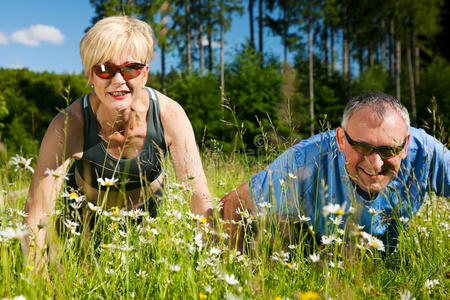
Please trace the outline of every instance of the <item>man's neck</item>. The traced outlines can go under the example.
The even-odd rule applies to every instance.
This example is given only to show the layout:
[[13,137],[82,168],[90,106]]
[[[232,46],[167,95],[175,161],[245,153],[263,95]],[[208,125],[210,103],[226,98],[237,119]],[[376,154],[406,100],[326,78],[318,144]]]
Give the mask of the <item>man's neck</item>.
[[354,183],[353,183],[356,187],[356,191],[364,200],[371,201],[375,199],[377,197],[378,193],[370,193],[364,190],[358,185]]

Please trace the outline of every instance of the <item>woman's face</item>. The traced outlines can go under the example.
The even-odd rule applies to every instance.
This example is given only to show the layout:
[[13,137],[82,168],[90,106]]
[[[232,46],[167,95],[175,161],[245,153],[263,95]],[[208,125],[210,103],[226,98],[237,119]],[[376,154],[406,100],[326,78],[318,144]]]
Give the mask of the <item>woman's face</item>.
[[[95,67],[91,70],[89,84],[93,85],[94,92],[99,101],[110,109],[118,111],[125,110],[131,107],[134,102],[141,99],[148,76],[148,65],[145,65],[138,76],[134,78],[126,80],[119,70],[117,71],[112,78],[106,79],[99,77],[94,70]],[[120,66],[129,63],[143,63],[128,55],[123,55],[118,57],[114,57],[103,64],[107,66]]]

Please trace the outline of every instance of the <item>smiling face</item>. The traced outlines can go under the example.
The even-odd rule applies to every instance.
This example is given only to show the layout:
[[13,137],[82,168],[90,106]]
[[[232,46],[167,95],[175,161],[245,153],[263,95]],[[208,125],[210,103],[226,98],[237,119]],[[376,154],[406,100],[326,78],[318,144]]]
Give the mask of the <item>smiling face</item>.
[[[96,99],[110,110],[119,111],[125,110],[131,107],[135,103],[141,99],[145,99],[146,94],[143,88],[147,80],[148,74],[148,65],[146,65],[139,76],[129,80],[125,80],[121,73],[117,72],[111,79],[102,79],[91,70],[89,77],[89,84],[94,85],[94,92]],[[142,63],[129,55],[122,55],[117,57],[114,57],[106,62],[104,63],[110,63],[116,65],[122,65],[126,63]]]
[[351,179],[362,189],[372,194],[376,194],[383,190],[396,175],[400,168],[401,160],[406,157],[407,149],[410,135],[406,136],[407,129],[405,122],[395,110],[390,107],[386,113],[383,121],[375,116],[370,107],[366,106],[353,113],[348,121],[346,131],[348,135],[352,140],[369,144],[376,147],[385,146],[397,146],[402,145],[406,137],[406,141],[404,149],[396,156],[389,158],[382,158],[379,153],[375,152],[368,155],[363,155],[352,147],[346,137],[343,128],[340,127],[336,129],[336,136],[340,152],[344,152],[346,161],[346,170]]

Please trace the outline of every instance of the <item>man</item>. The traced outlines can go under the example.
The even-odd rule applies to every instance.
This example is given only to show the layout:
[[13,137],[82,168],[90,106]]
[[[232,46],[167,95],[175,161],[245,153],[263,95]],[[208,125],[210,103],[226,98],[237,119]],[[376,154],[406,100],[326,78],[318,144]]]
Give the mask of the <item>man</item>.
[[[411,128],[407,109],[395,98],[386,94],[375,92],[368,92],[350,100],[345,109],[341,126],[334,130],[321,133],[299,143],[287,150],[265,169],[222,199],[224,218],[238,221],[241,217],[237,210],[247,210],[252,213],[270,207],[269,215],[307,221],[318,233],[327,234],[334,230],[336,224],[342,228],[351,220],[358,225],[363,226],[363,230],[380,238],[389,250],[393,250],[397,242],[399,220],[410,220],[421,206],[427,193],[431,191],[446,197],[450,197],[450,152],[444,145],[420,129]],[[236,230],[234,224],[231,229],[233,238]]]

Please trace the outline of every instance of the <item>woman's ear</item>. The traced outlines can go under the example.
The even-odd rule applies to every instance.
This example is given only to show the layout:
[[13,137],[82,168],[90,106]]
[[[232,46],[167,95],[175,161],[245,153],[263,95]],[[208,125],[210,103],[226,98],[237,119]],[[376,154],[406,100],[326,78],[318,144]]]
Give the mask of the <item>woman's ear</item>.
[[149,66],[148,64],[144,67],[143,71],[144,75],[143,76],[143,86],[145,86],[147,82],[148,78]]
[[91,70],[88,74],[88,85],[92,85],[94,84],[93,79],[93,71]]

